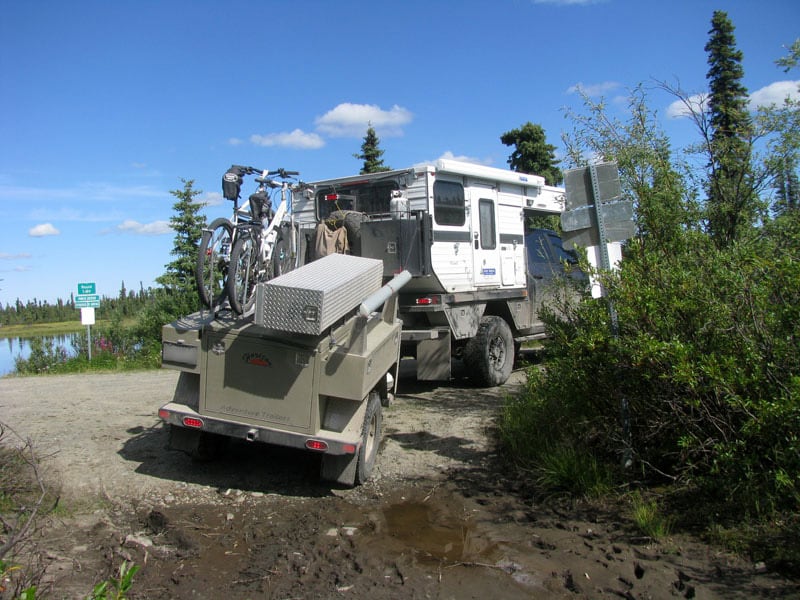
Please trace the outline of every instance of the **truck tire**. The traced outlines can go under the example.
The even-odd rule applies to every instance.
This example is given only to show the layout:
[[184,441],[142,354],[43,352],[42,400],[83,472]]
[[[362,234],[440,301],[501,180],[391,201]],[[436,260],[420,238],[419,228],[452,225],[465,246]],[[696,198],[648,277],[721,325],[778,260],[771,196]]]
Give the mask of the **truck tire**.
[[514,342],[511,330],[505,320],[498,316],[491,315],[482,317],[476,336],[468,340],[464,350],[464,362],[471,380],[477,385],[483,387],[492,387],[500,385],[506,382],[512,372],[514,361]]
[[366,214],[353,210],[339,210],[331,213],[328,218],[336,227],[344,227],[347,233],[348,243],[350,250],[350,254],[357,256],[361,256],[361,224],[366,218]]

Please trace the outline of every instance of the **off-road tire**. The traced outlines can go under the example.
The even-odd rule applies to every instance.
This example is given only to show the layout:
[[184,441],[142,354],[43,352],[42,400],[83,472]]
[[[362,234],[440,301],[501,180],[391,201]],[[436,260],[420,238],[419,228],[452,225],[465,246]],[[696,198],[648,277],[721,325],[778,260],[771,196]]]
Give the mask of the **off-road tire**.
[[468,341],[464,349],[464,362],[470,379],[477,385],[483,387],[492,387],[501,385],[507,381],[512,371],[515,357],[513,336],[508,324],[501,317],[491,315],[482,317],[477,334]]
[[208,229],[204,229],[199,247],[195,270],[195,278],[199,296],[204,305],[210,308],[218,306],[224,301],[227,294],[226,283],[230,259],[233,227],[230,221],[224,217],[213,220]]

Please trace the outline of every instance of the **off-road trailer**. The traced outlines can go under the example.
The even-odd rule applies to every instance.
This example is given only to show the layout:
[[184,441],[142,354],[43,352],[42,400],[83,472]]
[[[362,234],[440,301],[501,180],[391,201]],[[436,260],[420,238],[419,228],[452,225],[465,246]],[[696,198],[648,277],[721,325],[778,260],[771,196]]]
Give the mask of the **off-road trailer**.
[[411,277],[403,272],[381,287],[383,268],[381,261],[335,253],[258,286],[255,313],[246,318],[233,318],[232,313],[199,312],[162,327],[162,366],[181,371],[172,401],[160,408],[159,415],[170,428],[170,446],[202,459],[214,454],[221,442],[235,438],[321,452],[321,478],[349,485],[363,482],[370,476],[378,451],[382,426],[382,405],[386,405],[394,392],[389,380],[397,381],[401,325],[397,317],[397,292]]
[[[305,248],[312,249],[319,222],[347,229],[350,253],[382,260],[384,281],[403,269],[413,276],[399,297],[399,315],[403,323],[402,356],[416,356],[418,380],[449,380],[453,355],[463,357],[471,378],[479,385],[492,386],[504,383],[511,373],[516,352],[523,341],[545,337],[545,328],[539,316],[540,307],[551,300],[553,274],[563,271],[560,260],[566,256],[556,236],[534,235],[526,227],[526,216],[560,214],[564,208],[564,189],[546,185],[543,177],[452,160],[440,160],[435,163],[379,173],[315,181],[293,196],[293,212],[306,238]],[[527,262],[531,253],[542,262],[533,270]]]

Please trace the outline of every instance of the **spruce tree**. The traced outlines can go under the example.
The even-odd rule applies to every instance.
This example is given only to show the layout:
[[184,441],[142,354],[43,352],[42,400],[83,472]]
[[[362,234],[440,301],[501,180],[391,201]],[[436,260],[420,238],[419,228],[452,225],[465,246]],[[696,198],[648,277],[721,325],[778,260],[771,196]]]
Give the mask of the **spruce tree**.
[[707,196],[707,219],[709,231],[720,246],[724,246],[740,237],[754,222],[758,214],[758,202],[752,177],[751,146],[753,135],[752,124],[747,108],[748,91],[743,84],[742,53],[736,47],[733,25],[724,11],[714,11],[709,40],[705,46],[709,67],[707,78],[709,85],[708,107],[710,132],[709,145],[710,157]]
[[389,171],[391,168],[383,164],[382,156],[385,152],[379,146],[380,140],[377,135],[375,130],[370,124],[368,128],[361,147],[361,154],[354,154],[354,157],[363,161],[363,166],[359,174],[365,174]]
[[505,146],[515,146],[515,149],[509,157],[507,162],[513,171],[540,175],[544,177],[547,185],[556,185],[563,180],[561,171],[557,166],[558,162],[555,157],[555,146],[547,143],[545,133],[541,125],[528,122],[520,128],[505,132],[500,139]]
[[194,271],[196,263],[199,243],[206,220],[204,215],[200,214],[203,204],[194,201],[195,196],[202,194],[200,190],[193,189],[193,180],[182,180],[184,184],[183,190],[175,190],[169,191],[177,200],[173,207],[175,213],[170,219],[170,224],[175,234],[172,252],[173,260],[166,265],[166,272],[157,278],[157,282],[173,291],[190,293],[196,293]]

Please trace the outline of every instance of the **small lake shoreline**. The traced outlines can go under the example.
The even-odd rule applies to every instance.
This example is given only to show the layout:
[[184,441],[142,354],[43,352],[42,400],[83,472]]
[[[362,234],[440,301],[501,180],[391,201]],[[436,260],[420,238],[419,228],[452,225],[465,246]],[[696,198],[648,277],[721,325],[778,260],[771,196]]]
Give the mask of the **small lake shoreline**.
[[[84,331],[86,327],[79,322],[67,321],[69,322],[40,323],[32,324],[4,325],[0,327],[0,339],[7,338],[28,338],[42,336],[52,336],[67,335],[77,333]],[[98,321],[98,325],[102,323]]]

